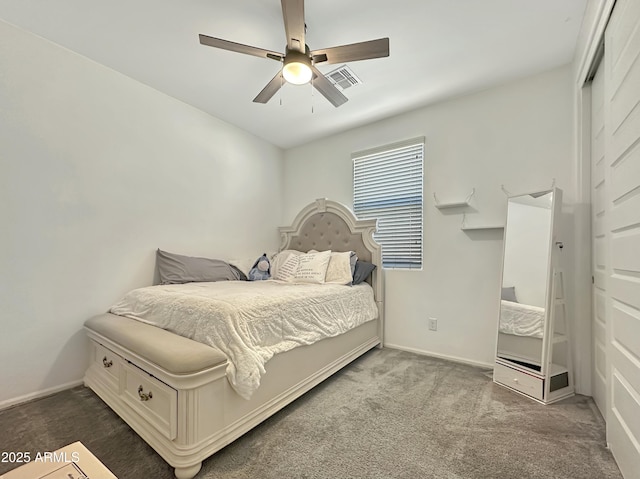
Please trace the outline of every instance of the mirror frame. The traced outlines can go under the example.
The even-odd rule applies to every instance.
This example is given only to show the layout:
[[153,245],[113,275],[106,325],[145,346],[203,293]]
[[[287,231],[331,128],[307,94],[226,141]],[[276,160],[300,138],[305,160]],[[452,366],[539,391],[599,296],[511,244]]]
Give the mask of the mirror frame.
[[[515,368],[541,376],[545,376],[550,363],[549,356],[552,336],[549,332],[549,317],[553,306],[552,289],[555,260],[554,247],[557,234],[557,220],[562,202],[562,191],[555,187],[550,189],[508,196],[507,209],[503,242],[499,289],[498,325],[496,334],[495,355],[496,359],[510,365]],[[548,238],[548,245],[545,278],[546,282],[544,286],[545,296],[544,304],[545,309],[543,321],[543,329],[540,352],[540,369],[527,366],[525,362],[507,359],[499,356],[500,323],[502,308],[501,298],[505,269],[505,257],[509,227],[509,201],[515,198],[530,196],[542,196],[553,193],[550,211],[550,228]]]

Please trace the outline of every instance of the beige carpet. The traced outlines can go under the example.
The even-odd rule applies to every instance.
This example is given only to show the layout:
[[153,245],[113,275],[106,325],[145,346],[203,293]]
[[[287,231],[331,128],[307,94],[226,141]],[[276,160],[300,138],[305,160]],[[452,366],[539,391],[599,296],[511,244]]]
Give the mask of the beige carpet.
[[[264,423],[206,461],[198,478],[206,479],[223,478],[310,478],[559,479],[621,479],[620,474],[606,445],[603,421],[589,398],[577,396],[546,407],[493,384],[487,370],[388,349],[372,351],[329,379]],[[160,479],[173,477],[171,468],[88,389],[80,387],[43,399],[0,412],[0,427],[11,434],[0,434],[0,451],[53,450],[79,439],[120,479],[147,477]],[[0,462],[0,474],[10,469],[8,464]]]

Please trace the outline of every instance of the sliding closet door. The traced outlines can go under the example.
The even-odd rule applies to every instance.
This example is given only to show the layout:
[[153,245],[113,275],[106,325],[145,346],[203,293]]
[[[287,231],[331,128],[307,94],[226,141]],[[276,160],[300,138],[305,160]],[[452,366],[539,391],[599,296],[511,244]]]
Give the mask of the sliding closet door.
[[606,284],[609,341],[607,353],[609,363],[607,440],[625,479],[640,479],[640,0],[617,0],[605,34],[605,139],[606,231],[610,274]]
[[604,111],[604,68],[599,67],[591,85],[591,151],[592,243],[593,260],[592,265],[592,276],[593,280],[592,293],[593,302],[592,313],[593,362],[592,377],[592,392],[594,400],[602,415],[606,418],[607,405],[606,401],[607,379],[607,315],[606,300],[607,296],[606,285],[608,274],[608,246],[606,220],[605,148]]

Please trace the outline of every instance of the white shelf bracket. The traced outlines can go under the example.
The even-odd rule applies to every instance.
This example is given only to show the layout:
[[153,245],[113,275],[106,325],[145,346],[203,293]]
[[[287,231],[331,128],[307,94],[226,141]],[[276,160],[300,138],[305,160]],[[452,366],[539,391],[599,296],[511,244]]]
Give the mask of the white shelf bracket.
[[475,188],[473,188],[471,192],[466,199],[466,203],[470,203],[471,198],[474,196],[475,192]]

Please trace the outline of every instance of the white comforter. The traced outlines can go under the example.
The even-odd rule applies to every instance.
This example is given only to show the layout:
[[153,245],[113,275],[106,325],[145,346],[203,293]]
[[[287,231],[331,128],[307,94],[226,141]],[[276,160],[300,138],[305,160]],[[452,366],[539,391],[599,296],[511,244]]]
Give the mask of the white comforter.
[[514,335],[541,338],[543,337],[544,327],[545,309],[540,307],[503,300],[501,300],[501,306],[499,328],[500,332]]
[[222,282],[151,286],[133,290],[110,309],[111,313],[135,319],[215,347],[224,352],[228,358],[227,377],[238,394],[247,400],[258,387],[267,361],[276,354],[329,337],[336,336],[377,317],[378,313],[371,286],[365,283],[356,286],[295,284],[272,281],[226,281]]

